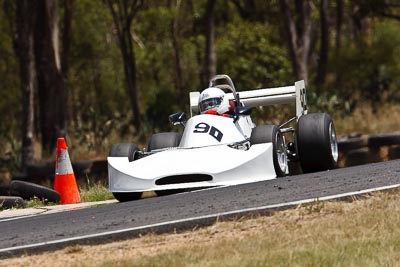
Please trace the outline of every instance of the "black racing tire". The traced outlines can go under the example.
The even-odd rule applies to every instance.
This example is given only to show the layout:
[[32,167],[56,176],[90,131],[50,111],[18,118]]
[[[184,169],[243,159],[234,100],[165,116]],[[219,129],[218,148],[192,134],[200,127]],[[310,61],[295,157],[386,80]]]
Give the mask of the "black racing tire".
[[7,209],[23,207],[27,204],[26,203],[23,199],[23,198],[16,196],[0,196],[0,209]]
[[159,190],[155,191],[158,197],[159,196],[165,196],[175,194],[181,193],[185,192],[185,189],[173,189],[169,190]]
[[[138,147],[135,144],[131,143],[121,143],[119,144],[114,144],[111,149],[109,153],[110,158],[111,157],[127,157],[130,162],[136,160],[135,155],[137,151],[139,151]],[[140,199],[142,196],[142,192],[112,192],[112,193],[117,200],[121,202],[131,201]]]
[[180,133],[174,132],[163,132],[165,133],[161,133],[153,134],[148,144],[148,151],[149,151],[166,148],[171,147],[178,147],[181,140],[182,135]]
[[322,171],[336,168],[338,163],[338,145],[336,137],[336,133],[332,118],[327,113],[312,113],[300,117],[297,124],[296,137],[299,157],[301,166],[304,173]]
[[135,160],[135,155],[138,150],[139,150],[137,146],[133,143],[118,143],[120,144],[115,144],[112,146],[110,151],[109,154],[110,157],[128,157],[128,159],[130,162],[134,160]]
[[29,200],[34,198],[35,197],[43,201],[48,202],[58,203],[60,200],[60,194],[56,191],[46,187],[32,183],[23,181],[15,180],[13,180],[10,184],[10,195],[22,197],[24,199]]
[[[182,136],[180,133],[174,132],[163,132],[165,133],[161,133],[153,134],[148,144],[148,151],[149,151],[166,148],[171,147],[175,147],[179,146]],[[179,193],[184,192],[184,190],[178,189],[175,189],[171,190],[159,190],[155,191],[158,197],[159,196],[164,196]]]
[[142,192],[112,192],[112,193],[116,199],[120,202],[124,202],[137,200],[141,199],[142,195]]
[[283,136],[278,127],[273,125],[264,125],[253,128],[251,135],[250,140],[251,145],[257,144],[268,143],[272,142],[273,146],[273,161],[274,167],[277,177],[281,177],[285,176],[288,165],[286,149],[286,146],[284,141]]

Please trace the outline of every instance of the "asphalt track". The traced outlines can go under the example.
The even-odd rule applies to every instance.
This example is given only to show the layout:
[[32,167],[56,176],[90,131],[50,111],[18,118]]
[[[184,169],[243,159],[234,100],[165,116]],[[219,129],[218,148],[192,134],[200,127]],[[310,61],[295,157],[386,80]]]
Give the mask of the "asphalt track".
[[292,176],[256,183],[217,188],[167,196],[144,199],[138,201],[110,204],[110,205],[18,219],[16,220],[0,221],[0,257],[6,257],[29,251],[50,250],[73,244],[91,244],[129,238],[148,232],[159,232],[178,231],[211,224],[220,219],[228,219],[245,215],[249,213],[266,214],[275,209],[296,205],[297,201],[306,199],[311,200],[321,199],[326,196],[336,197],[351,192],[355,193],[376,188],[383,188],[397,187],[400,183],[400,160],[390,161],[316,173]]

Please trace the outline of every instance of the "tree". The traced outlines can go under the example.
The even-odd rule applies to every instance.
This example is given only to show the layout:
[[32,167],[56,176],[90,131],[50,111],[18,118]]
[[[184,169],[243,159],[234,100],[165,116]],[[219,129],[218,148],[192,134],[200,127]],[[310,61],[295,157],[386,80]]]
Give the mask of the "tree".
[[343,0],[337,0],[336,7],[336,33],[335,44],[337,53],[338,55],[341,47],[342,35],[343,18],[344,6]]
[[277,13],[276,6],[277,8],[276,1],[254,0],[230,0],[234,4],[242,19],[247,20],[253,22],[259,21],[260,22],[272,21],[276,20]]
[[284,27],[286,35],[286,39],[295,77],[299,80],[304,79],[307,84],[308,76],[307,64],[311,45],[311,34],[312,30],[311,13],[310,3],[309,0],[295,0],[296,19],[293,15],[288,0],[280,0],[280,9],[284,19]]
[[55,146],[57,136],[58,137],[66,136],[67,97],[62,73],[59,43],[58,35],[59,31],[58,23],[59,19],[57,2],[50,0],[39,0],[35,2],[35,8],[37,12],[35,31],[35,56],[38,84],[39,106],[40,123],[42,147],[46,152],[52,152]]
[[400,4],[398,1],[392,0],[356,0],[355,3],[358,7],[361,19],[368,16],[372,16],[383,17],[398,20],[400,20]]
[[65,0],[63,1],[64,13],[63,25],[62,40],[62,45],[61,62],[62,72],[66,94],[68,94],[67,85],[68,76],[69,68],[69,59],[68,61],[70,50],[70,44],[72,28],[71,29],[73,10],[73,6],[74,0]]
[[205,53],[206,61],[206,66],[205,64],[206,72],[205,70],[206,77],[206,81],[207,81],[211,78],[216,75],[216,59],[215,44],[214,14],[215,0],[207,0],[205,18],[205,23],[206,27],[205,32],[206,42],[205,47],[206,45],[206,55]]
[[[344,0],[337,0],[336,3],[336,12],[335,37],[335,58],[336,58],[340,55],[341,51],[342,41],[342,32],[343,24],[344,18],[343,20],[344,14]],[[337,65],[336,66],[336,86],[340,86],[341,81],[340,72]]]
[[172,43],[175,71],[174,80],[177,93],[176,94],[176,99],[178,102],[184,97],[183,84],[183,72],[181,58],[181,43],[179,33],[179,15],[181,7],[181,1],[179,0],[175,2],[175,7],[173,7],[173,3],[171,3],[176,1],[168,0],[168,8],[175,8],[175,16],[172,17],[170,24],[170,28]]
[[141,123],[140,104],[139,106],[136,72],[136,63],[135,54],[132,41],[131,28],[132,21],[136,14],[144,4],[144,0],[105,0],[111,12],[116,30],[123,61],[126,84],[133,111],[133,120],[136,130],[140,129]]
[[35,21],[34,2],[29,0],[20,0],[16,2],[16,36],[15,41],[16,47],[15,51],[18,57],[19,62],[22,96],[22,144],[21,169],[24,170],[28,164],[33,163],[35,134],[34,127],[34,112],[36,84],[35,55],[34,57],[34,25]]
[[316,82],[318,86],[322,86],[325,82],[326,72],[326,66],[328,62],[329,46],[329,25],[328,4],[328,0],[320,0],[320,33],[321,31],[320,40],[320,46],[319,55],[318,68]]
[[[46,0],[34,1],[19,0],[14,3],[9,2],[5,2],[5,6],[9,9],[15,4],[15,17],[11,18],[10,21],[15,21],[14,34],[14,49],[18,59],[22,93],[22,143],[21,168],[22,170],[33,161],[35,135],[35,119],[39,117],[41,140],[43,151],[52,152],[55,145],[55,138],[66,135],[67,98],[63,74],[61,67],[67,60],[68,50],[65,51],[61,60],[59,55],[58,34],[58,9],[55,2]],[[65,37],[63,43],[67,46],[69,42],[69,37]],[[71,16],[65,21],[69,21],[69,31],[70,33]],[[39,109],[39,116],[35,115],[37,105]],[[72,0],[65,0],[65,4],[71,3]],[[40,99],[35,99],[37,94]],[[70,10],[64,13],[69,14]]]

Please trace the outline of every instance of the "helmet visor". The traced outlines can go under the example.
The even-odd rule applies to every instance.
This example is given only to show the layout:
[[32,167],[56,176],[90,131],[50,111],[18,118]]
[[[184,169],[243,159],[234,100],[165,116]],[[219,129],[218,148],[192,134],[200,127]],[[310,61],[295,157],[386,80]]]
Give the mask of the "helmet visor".
[[211,98],[204,100],[203,101],[199,103],[199,106],[200,112],[204,112],[208,110],[212,109],[219,106],[221,104],[222,100],[222,98],[220,97],[216,98]]

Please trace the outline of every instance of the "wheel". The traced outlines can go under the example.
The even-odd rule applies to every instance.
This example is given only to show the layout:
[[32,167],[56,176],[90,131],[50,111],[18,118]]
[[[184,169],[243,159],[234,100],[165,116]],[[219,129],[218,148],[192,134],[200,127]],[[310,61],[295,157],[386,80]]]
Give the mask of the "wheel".
[[296,133],[298,152],[302,169],[304,173],[320,171],[337,168],[338,159],[338,146],[334,124],[330,116],[324,113],[314,113],[301,116],[298,121]]
[[268,143],[273,142],[273,162],[275,170],[277,177],[281,177],[285,175],[288,165],[285,142],[282,134],[277,126],[271,125],[265,125],[259,126],[253,128],[250,139],[251,145],[255,144]]
[[159,190],[155,191],[158,197],[159,196],[165,196],[173,194],[182,193],[186,191],[183,189],[173,189],[171,190]]
[[142,196],[142,192],[112,192],[115,198],[116,199],[120,202],[123,202],[137,200],[141,198]]
[[153,135],[150,140],[148,144],[148,151],[149,151],[166,148],[171,147],[178,147],[182,136],[180,133],[174,132],[165,132],[163,133],[158,133]]
[[[166,148],[171,147],[178,147],[181,140],[182,135],[180,133],[174,132],[165,132],[163,133],[158,133],[153,135],[150,140],[148,146],[148,151],[149,151]],[[156,192],[157,196],[164,196],[179,193],[184,192],[184,190],[178,189],[174,189],[172,190],[157,190]]]
[[29,200],[35,197],[36,197],[41,200],[48,202],[58,203],[60,200],[60,194],[56,191],[41,185],[36,184],[28,182],[16,180],[13,180],[10,184],[10,194],[16,196],[22,197],[24,199]]
[[26,204],[26,203],[21,197],[15,196],[0,196],[0,210],[3,209],[21,208],[25,206]]
[[130,162],[134,160],[135,160],[135,152],[139,150],[137,146],[135,144],[131,143],[122,143],[118,144],[115,144],[112,146],[110,151],[109,154],[110,157],[128,157],[128,158]]
[[[135,160],[135,153],[139,150],[137,146],[135,144],[131,143],[121,143],[119,144],[114,144],[111,149],[109,153],[110,158],[111,157],[128,157],[128,158],[130,162]],[[112,192],[112,193],[117,200],[121,202],[131,201],[140,199],[142,195],[142,192]]]

